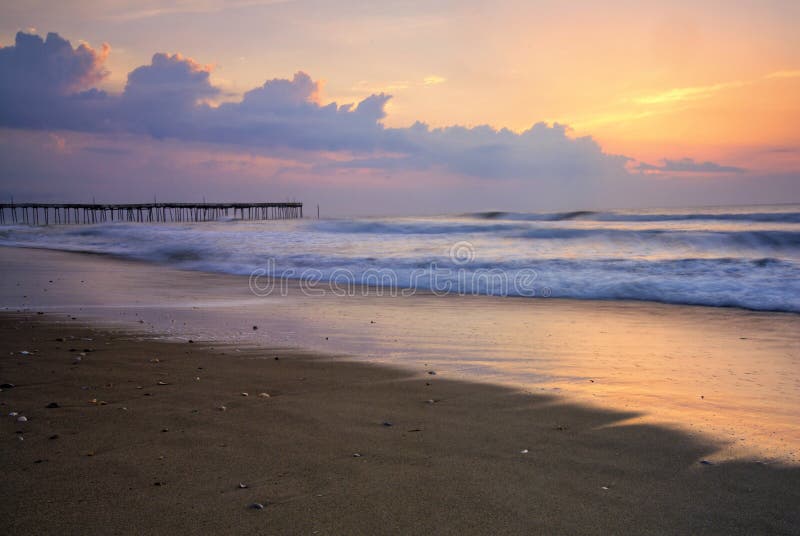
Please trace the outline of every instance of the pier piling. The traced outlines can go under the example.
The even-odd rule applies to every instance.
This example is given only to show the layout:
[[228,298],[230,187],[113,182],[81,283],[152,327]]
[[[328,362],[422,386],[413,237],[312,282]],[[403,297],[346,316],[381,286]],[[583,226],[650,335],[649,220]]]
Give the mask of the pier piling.
[[132,222],[155,223],[213,221],[232,213],[234,218],[257,221],[261,220],[294,219],[303,217],[303,204],[296,202],[280,203],[159,203],[137,204],[63,204],[41,203],[0,203],[0,225],[19,224],[39,225],[62,224],[93,224],[110,221],[115,222]]

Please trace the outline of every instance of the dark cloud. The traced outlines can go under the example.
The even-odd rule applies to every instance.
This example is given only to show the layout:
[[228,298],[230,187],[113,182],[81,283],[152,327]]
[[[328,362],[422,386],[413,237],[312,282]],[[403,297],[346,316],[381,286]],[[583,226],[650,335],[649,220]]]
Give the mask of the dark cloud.
[[37,35],[17,32],[14,46],[0,48],[0,71],[4,75],[0,79],[0,88],[4,97],[8,94],[17,95],[30,92],[63,95],[80,91],[100,81],[107,73],[103,67],[103,63],[109,51],[109,46],[104,44],[101,51],[97,52],[84,43],[73,49],[69,42],[55,33],[49,33],[44,40]]
[[121,130],[148,134],[158,138],[179,137],[196,122],[195,113],[201,109],[205,101],[218,95],[221,91],[210,83],[210,68],[202,66],[192,60],[179,54],[170,55],[158,53],[153,55],[150,65],[140,66],[129,73],[124,92],[115,105],[115,127]]
[[[111,95],[90,87],[104,76],[103,62],[109,47],[98,52],[83,43],[76,48],[56,34],[49,34],[46,40],[20,32],[14,45],[0,49],[0,126],[146,135],[159,139],[171,139],[243,147],[268,155],[284,150],[315,151],[338,151],[347,156],[315,167],[416,171],[433,169],[467,177],[534,180],[544,185],[568,188],[599,188],[601,179],[630,176],[625,168],[629,158],[605,153],[592,137],[572,138],[565,125],[538,123],[522,133],[487,126],[432,128],[421,122],[406,128],[386,128],[382,122],[390,95],[374,94],[354,104],[320,103],[321,84],[302,71],[290,79],[272,79],[244,94],[242,100],[213,107],[207,102],[221,94],[210,80],[211,69],[181,55],[155,54],[149,64],[131,71],[121,95]],[[686,172],[738,172],[742,169],[686,160],[665,160],[662,165],[639,164],[639,171]]]
[[654,165],[642,162],[637,165],[635,169],[646,172],[651,171],[675,173],[740,173],[746,171],[744,168],[720,165],[720,164],[708,161],[704,162],[698,162],[690,158],[677,159],[679,160],[664,159],[662,165]]
[[44,41],[40,36],[18,32],[14,45],[0,48],[0,120],[4,126],[37,128],[45,128],[67,126],[81,130],[93,128],[98,120],[98,110],[90,102],[103,100],[106,94],[90,87],[102,79],[107,73],[103,65],[110,49],[105,43],[99,52],[83,43],[74,49],[70,42],[53,33],[49,33]]

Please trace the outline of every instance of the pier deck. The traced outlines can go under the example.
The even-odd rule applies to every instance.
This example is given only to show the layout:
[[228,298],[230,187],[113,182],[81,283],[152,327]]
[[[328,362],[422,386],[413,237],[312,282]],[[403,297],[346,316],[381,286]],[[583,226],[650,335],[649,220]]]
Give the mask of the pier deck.
[[155,203],[133,204],[64,204],[42,203],[0,203],[0,224],[20,224],[40,225],[63,224],[90,224],[119,221],[128,222],[190,222],[213,221],[223,217],[232,217],[245,220],[267,220],[303,218],[303,204],[298,202],[287,202],[283,203]]

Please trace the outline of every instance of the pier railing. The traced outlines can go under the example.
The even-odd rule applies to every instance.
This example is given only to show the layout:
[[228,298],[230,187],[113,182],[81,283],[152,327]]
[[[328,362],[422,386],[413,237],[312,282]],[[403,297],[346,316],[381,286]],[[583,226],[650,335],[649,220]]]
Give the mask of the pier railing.
[[226,216],[246,220],[267,220],[303,218],[303,204],[295,202],[283,203],[158,203],[136,204],[63,204],[41,203],[0,203],[0,224],[20,224],[40,225],[63,224],[89,224],[118,221],[127,222],[190,222],[213,221]]

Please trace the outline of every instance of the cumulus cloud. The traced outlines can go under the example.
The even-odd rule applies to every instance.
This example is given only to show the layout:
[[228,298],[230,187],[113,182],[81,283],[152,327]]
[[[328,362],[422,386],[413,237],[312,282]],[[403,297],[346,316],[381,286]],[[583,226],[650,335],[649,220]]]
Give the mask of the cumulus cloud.
[[[567,184],[576,181],[590,183],[601,177],[626,176],[626,157],[606,154],[592,137],[571,137],[565,125],[538,123],[522,133],[487,126],[434,128],[419,122],[407,128],[387,128],[382,124],[390,96],[380,92],[353,104],[321,103],[321,84],[302,71],[289,79],[273,79],[244,94],[242,100],[213,107],[206,102],[221,91],[211,83],[209,69],[182,55],[154,54],[150,64],[131,71],[122,95],[110,95],[88,87],[105,75],[102,64],[108,49],[98,52],[83,44],[75,48],[56,34],[49,34],[46,41],[34,35],[19,33],[15,45],[0,49],[0,78],[5,86],[0,95],[0,126],[146,134],[154,137],[242,146],[268,153],[281,148],[305,151],[338,151],[351,156],[335,160],[338,167],[386,169],[442,169],[456,174],[482,178],[534,179]],[[50,87],[32,107],[26,90],[31,87]]]
[[40,36],[18,32],[13,46],[0,48],[0,71],[4,75],[0,79],[0,86],[4,99],[10,96],[18,96],[22,93],[66,94],[85,89],[100,81],[107,73],[103,66],[110,49],[106,43],[99,52],[82,43],[74,49],[69,42],[55,33],[49,33],[44,40]]
[[71,43],[54,33],[48,33],[45,40],[36,35],[17,32],[14,45],[0,48],[0,120],[4,126],[43,128],[67,124],[80,128],[89,128],[97,118],[90,117],[88,123],[77,114],[87,101],[103,97],[103,93],[90,87],[108,75],[103,64],[111,48],[105,43],[98,52],[84,43],[73,49]]
[[690,158],[685,158],[674,160],[664,158],[661,165],[655,165],[642,162],[637,165],[635,169],[645,172],[686,173],[741,173],[747,170],[743,168],[723,165],[713,162],[708,161],[704,162],[698,162]]
[[211,68],[207,66],[201,66],[190,58],[186,58],[179,54],[170,55],[162,53],[157,53],[152,58],[150,65],[138,67],[129,74],[123,96],[129,100],[151,101],[157,103],[161,101],[170,105],[191,106],[197,104],[199,100],[215,96],[220,92],[218,88],[212,86],[209,77]]

